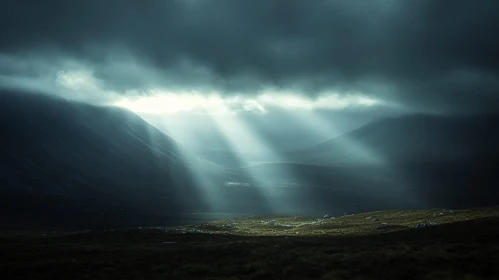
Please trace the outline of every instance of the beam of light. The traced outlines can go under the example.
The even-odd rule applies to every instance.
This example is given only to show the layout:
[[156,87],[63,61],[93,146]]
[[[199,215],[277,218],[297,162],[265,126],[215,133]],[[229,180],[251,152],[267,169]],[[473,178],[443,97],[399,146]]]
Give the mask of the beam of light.
[[[188,151],[180,149],[183,155],[184,160],[189,163],[192,177],[196,183],[197,191],[202,198],[205,208],[197,210],[198,214],[209,215],[213,215],[216,213],[237,212],[246,211],[252,207],[245,207],[253,202],[256,203],[262,202],[260,195],[256,198],[253,196],[247,196],[248,202],[240,201],[245,197],[244,193],[251,188],[255,189],[243,178],[238,174],[224,168],[213,163],[198,157]],[[204,115],[203,124],[214,130],[218,127],[211,118]],[[163,122],[162,127],[168,129],[172,127],[165,120],[169,115],[165,115],[154,122],[157,124]],[[173,128],[172,133],[167,133],[176,139],[182,133]],[[248,158],[237,159],[240,165],[247,164]],[[269,205],[265,203],[261,209],[263,213],[269,213],[269,211],[264,211]],[[231,152],[231,145],[225,141],[227,152]],[[190,137],[197,137],[193,131],[187,131],[187,134],[191,133]],[[252,145],[251,148],[260,149],[257,145]],[[221,115],[214,114],[216,117]],[[240,149],[244,148],[240,145]],[[239,153],[235,150],[234,153]]]
[[[256,188],[264,198],[268,199],[268,206],[273,213],[285,213],[295,210],[294,205],[290,205],[286,197],[286,186],[272,178],[267,177],[264,172],[258,172],[258,168],[263,164],[272,164],[281,161],[281,156],[265,143],[257,134],[250,130],[244,122],[240,120],[237,114],[228,117],[216,114],[208,114],[214,121],[220,131],[225,137],[229,146],[228,148],[235,152],[241,162],[246,162],[247,165],[238,170],[249,174],[251,181],[254,185],[250,187]],[[253,151],[261,151],[268,155],[268,162],[251,162],[251,159],[245,157],[246,153]],[[296,181],[293,175],[287,170],[285,166],[279,166],[278,173],[283,174],[290,181]]]

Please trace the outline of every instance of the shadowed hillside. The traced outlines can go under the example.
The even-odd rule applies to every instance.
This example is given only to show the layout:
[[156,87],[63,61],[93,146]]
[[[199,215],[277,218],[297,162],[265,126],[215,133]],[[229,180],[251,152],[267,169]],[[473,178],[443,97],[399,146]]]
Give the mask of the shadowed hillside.
[[31,226],[42,225],[47,226],[55,222],[60,226],[108,224],[123,224],[146,223],[151,220],[178,219],[196,209],[201,210],[206,206],[198,186],[198,178],[202,178],[206,184],[219,185],[224,179],[220,168],[208,163],[199,161],[185,152],[171,139],[133,113],[122,109],[107,107],[98,107],[40,95],[2,92],[0,96],[0,129],[2,133],[0,163],[1,200],[2,226],[15,225]]

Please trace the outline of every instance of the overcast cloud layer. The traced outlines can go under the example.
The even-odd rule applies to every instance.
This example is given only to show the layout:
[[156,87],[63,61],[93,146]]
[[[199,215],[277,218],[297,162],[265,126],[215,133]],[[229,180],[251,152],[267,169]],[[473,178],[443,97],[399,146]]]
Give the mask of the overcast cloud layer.
[[116,93],[147,92],[154,88],[216,93],[227,95],[255,95],[269,91],[302,94],[314,97],[322,94],[365,95],[373,99],[391,102],[416,110],[464,112],[495,111],[499,109],[499,1],[491,0],[468,1],[398,0],[301,1],[297,0],[210,0],[149,0],[143,1],[121,0],[46,0],[3,0],[0,12],[0,83],[23,83],[32,78],[46,79],[63,71],[89,71],[102,87]]

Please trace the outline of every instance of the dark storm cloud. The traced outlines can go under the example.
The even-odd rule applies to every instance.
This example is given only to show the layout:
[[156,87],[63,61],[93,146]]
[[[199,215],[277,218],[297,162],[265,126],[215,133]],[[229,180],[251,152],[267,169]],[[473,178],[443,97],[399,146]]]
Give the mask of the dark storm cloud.
[[3,2],[0,12],[0,53],[10,55],[36,52],[75,58],[95,68],[95,74],[109,86],[117,88],[141,88],[156,83],[197,88],[210,87],[227,93],[236,92],[252,93],[267,87],[295,88],[303,94],[313,95],[327,89],[350,92],[356,91],[401,103],[413,108],[439,108],[460,110],[496,110],[498,105],[499,42],[499,2],[493,0],[463,1],[407,0],[335,1],[265,0],[247,1],[225,0],[146,1],[118,0],[61,1],[9,0]]

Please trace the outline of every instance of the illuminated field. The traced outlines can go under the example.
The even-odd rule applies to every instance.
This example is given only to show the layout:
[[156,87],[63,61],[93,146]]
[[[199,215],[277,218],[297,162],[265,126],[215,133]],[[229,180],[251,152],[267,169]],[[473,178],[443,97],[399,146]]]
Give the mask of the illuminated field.
[[426,226],[434,226],[483,218],[499,218],[499,208],[486,208],[488,209],[456,210],[439,209],[412,211],[381,211],[336,217],[327,217],[318,218],[294,216],[272,217],[255,217],[228,219],[199,224],[171,227],[170,231],[175,234],[182,233],[199,233],[223,235],[262,236],[345,236],[364,236],[416,228],[418,224]]

